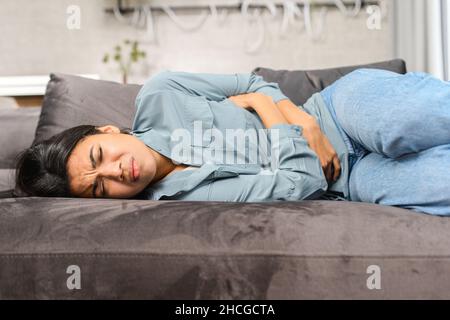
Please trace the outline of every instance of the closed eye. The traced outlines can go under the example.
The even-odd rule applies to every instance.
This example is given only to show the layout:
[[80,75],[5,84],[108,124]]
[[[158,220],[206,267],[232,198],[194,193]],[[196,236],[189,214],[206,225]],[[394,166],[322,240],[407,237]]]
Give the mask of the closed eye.
[[103,159],[103,151],[101,145],[99,145],[99,162],[101,163]]
[[[103,152],[102,148],[99,144],[98,147],[98,152],[96,157],[94,157],[94,146],[91,147],[89,155],[91,163],[92,169],[94,169],[102,162],[103,158]],[[97,179],[93,182],[92,189],[92,195],[94,198],[97,197],[97,189],[99,184]],[[105,190],[104,185],[104,181],[102,180],[100,184],[101,189],[100,196],[104,197],[106,193]]]
[[[98,163],[102,163],[103,159],[103,150],[100,144],[98,147]],[[101,187],[101,197],[106,197],[106,192],[104,183],[104,179],[103,178],[100,185]]]

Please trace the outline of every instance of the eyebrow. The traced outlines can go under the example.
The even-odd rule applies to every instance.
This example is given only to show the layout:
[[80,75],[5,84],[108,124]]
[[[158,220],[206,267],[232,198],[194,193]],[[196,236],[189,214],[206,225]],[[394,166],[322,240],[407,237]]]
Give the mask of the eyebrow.
[[[93,151],[94,145],[92,145],[90,149],[90,151],[89,156],[92,167],[92,169],[95,169],[96,167],[96,163],[95,159],[93,155]],[[97,179],[95,179],[92,185],[92,197],[95,198],[96,198],[96,191],[98,184]]]

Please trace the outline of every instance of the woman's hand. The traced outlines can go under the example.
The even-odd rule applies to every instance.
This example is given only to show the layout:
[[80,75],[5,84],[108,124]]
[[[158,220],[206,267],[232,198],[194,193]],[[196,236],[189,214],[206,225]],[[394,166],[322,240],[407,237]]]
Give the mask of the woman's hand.
[[278,108],[271,97],[267,95],[259,93],[249,93],[244,95],[231,96],[229,99],[234,102],[237,106],[248,110],[253,109],[258,115],[262,123],[265,128],[270,128],[277,124],[290,124]]
[[322,132],[318,124],[312,124],[308,126],[303,126],[303,135],[307,141],[310,147],[317,155],[320,161],[323,170],[325,175],[328,182],[335,182],[339,177],[341,168],[339,159],[333,147],[326,136]]
[[292,124],[300,125],[303,129],[303,135],[307,141],[310,147],[317,155],[319,159],[325,175],[328,181],[336,181],[339,177],[341,168],[339,159],[333,147],[326,136],[322,132],[319,125],[314,117],[300,108],[288,99],[284,99],[276,103],[278,107],[288,121]]
[[[336,152],[326,136],[322,132],[315,118],[303,111],[288,100],[284,100],[278,104],[278,108],[284,116],[288,123],[298,125],[303,128],[303,136],[307,141],[310,148],[315,152],[319,159],[326,178],[328,182],[335,181],[338,179],[341,169],[340,162]],[[259,105],[263,105],[266,98],[266,101],[269,97],[260,93],[248,93],[229,97],[230,100],[239,107],[249,110],[254,109]]]

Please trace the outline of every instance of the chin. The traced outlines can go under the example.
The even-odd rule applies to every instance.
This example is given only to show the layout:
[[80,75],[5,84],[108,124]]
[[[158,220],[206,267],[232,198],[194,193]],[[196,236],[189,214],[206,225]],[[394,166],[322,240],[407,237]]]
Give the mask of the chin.
[[147,179],[147,176],[141,177],[143,178],[142,181],[145,186],[144,188],[148,186],[148,185],[152,183],[155,178],[156,174],[156,172],[154,172],[150,175],[148,176],[151,177]]

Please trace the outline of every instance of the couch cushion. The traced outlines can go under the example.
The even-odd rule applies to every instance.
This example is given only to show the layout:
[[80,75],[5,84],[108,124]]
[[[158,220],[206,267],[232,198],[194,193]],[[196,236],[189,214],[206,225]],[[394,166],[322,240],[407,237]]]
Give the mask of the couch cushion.
[[42,110],[35,136],[34,143],[44,140],[68,128],[83,124],[100,125],[112,124],[122,127],[130,128],[132,124],[135,111],[134,102],[141,85],[125,85],[113,82],[101,80],[96,80],[70,75],[56,73],[52,73],[46,91],[43,103]]
[[266,81],[273,82],[277,82],[284,94],[290,98],[296,105],[303,105],[314,93],[319,92],[346,74],[358,68],[375,68],[384,69],[400,73],[406,73],[406,66],[404,61],[400,59],[395,59],[376,63],[325,69],[317,70],[276,70],[260,67],[254,69],[254,72],[262,76]]
[[[400,208],[355,202],[340,202],[315,200],[267,203],[243,203],[92,199],[32,198],[0,199],[0,299],[77,299],[101,298],[106,299],[309,299],[411,299],[450,298],[450,262],[450,218],[423,214]],[[81,290],[69,290],[65,284],[70,275],[65,272],[70,265],[78,265],[81,273]],[[369,289],[367,284],[376,267],[380,268],[381,290]]]
[[29,107],[25,107],[21,108],[0,108],[0,126],[1,130],[0,139],[0,169],[10,169],[15,167],[15,161],[17,154],[31,145],[38,121],[41,108]]

